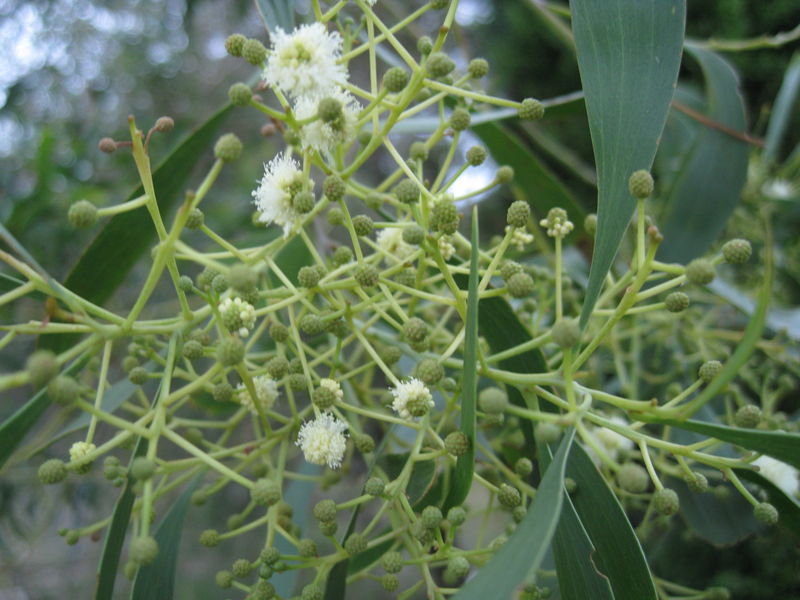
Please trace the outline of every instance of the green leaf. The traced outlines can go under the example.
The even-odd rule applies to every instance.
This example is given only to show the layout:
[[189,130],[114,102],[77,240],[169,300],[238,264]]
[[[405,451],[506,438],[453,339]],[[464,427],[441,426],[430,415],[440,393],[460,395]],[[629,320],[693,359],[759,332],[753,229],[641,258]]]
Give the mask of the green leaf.
[[450,508],[462,504],[466,498],[472,485],[475,457],[477,374],[476,370],[479,318],[478,306],[479,302],[478,288],[479,278],[478,264],[479,242],[478,210],[476,204],[472,210],[470,269],[468,283],[467,309],[465,325],[463,386],[461,393],[460,430],[469,438],[469,448],[466,453],[458,457],[450,489],[444,504],[444,513]]
[[555,531],[563,503],[563,486],[566,461],[574,436],[574,429],[570,428],[563,437],[551,464],[545,473],[534,499],[525,517],[511,536],[488,563],[452,597],[457,600],[484,600],[488,598],[511,598],[513,590],[523,582],[532,579],[541,565]]
[[636,204],[627,188],[628,177],[637,169],[650,169],[676,84],[683,41],[686,5],[684,0],[571,0],[572,23],[598,175],[598,226],[586,297],[581,316],[582,325],[586,323],[593,309],[606,275],[614,259]]
[[[682,158],[684,162],[679,174],[664,198],[666,210],[661,219],[665,239],[658,252],[658,257],[664,261],[685,263],[706,251],[722,231],[726,222],[739,200],[746,178],[749,147],[746,142],[712,126],[702,126],[697,129],[697,134],[689,153]],[[740,92],[737,74],[728,62],[715,53],[687,43],[686,50],[700,64],[706,84],[706,104],[705,117],[733,131],[744,133],[746,127],[744,102]]]
[[255,0],[255,6],[264,23],[269,33],[277,27],[279,27],[286,31],[291,31],[294,27],[295,20],[294,19],[293,0]]
[[745,429],[691,420],[685,421],[669,419],[656,421],[662,424],[668,426],[689,430],[758,452],[771,456],[796,468],[800,468],[800,434],[790,433],[779,431],[765,431],[750,429]]
[[[135,483],[132,479],[128,478],[125,486],[115,506],[105,540],[101,560],[98,566],[95,600],[112,600],[119,561],[136,495],[132,489]],[[146,452],[148,443],[146,439],[139,438],[131,458],[130,465],[136,457],[143,456]]]
[[[607,577],[596,565],[596,549],[578,515],[569,495],[565,495],[564,503],[553,540],[553,551],[561,598],[565,600],[582,600],[588,598],[595,600],[615,600]],[[547,444],[539,444],[537,454],[540,466],[544,472],[551,462],[551,452]],[[574,444],[571,449],[573,453],[578,446]],[[602,514],[598,510],[596,514]]]
[[756,484],[767,492],[769,500],[777,509],[779,513],[779,520],[778,524],[782,527],[787,529],[800,538],[800,502],[795,498],[786,494],[774,484],[760,474],[748,469],[737,470],[737,475],[741,478]]
[[796,52],[785,73],[783,81],[773,106],[765,138],[764,150],[762,156],[765,162],[773,162],[777,160],[781,144],[787,130],[794,106],[800,91],[800,53]]
[[571,497],[575,510],[597,551],[592,564],[609,579],[615,597],[619,599],[634,598],[638,600],[656,600],[657,595],[649,568],[639,541],[624,511],[616,497],[584,449],[578,444],[573,444],[565,473],[577,483],[577,491]]
[[507,127],[496,123],[485,123],[471,128],[479,136],[487,147],[491,155],[498,163],[511,166],[514,170],[514,179],[512,185],[522,191],[522,196],[531,202],[537,214],[544,216],[552,207],[562,207],[569,213],[570,217],[580,229],[586,213],[570,192],[548,168],[533,153],[525,143]]
[[134,581],[130,600],[172,600],[174,591],[175,573],[184,521],[192,494],[202,482],[205,472],[200,472],[175,501],[160,524],[154,536],[159,545],[159,552],[157,560],[151,564],[140,568]]

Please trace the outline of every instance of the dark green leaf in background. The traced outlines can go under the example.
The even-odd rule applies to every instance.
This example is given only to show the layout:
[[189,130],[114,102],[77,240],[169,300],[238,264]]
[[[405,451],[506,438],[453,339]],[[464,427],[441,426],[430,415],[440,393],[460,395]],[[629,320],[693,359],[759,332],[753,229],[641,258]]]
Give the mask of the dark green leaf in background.
[[274,31],[275,27],[279,27],[285,31],[291,31],[294,27],[294,4],[293,0],[255,0],[255,6],[265,25],[268,32]]
[[580,323],[585,324],[594,307],[603,282],[616,254],[635,207],[635,201],[628,191],[627,182],[631,173],[639,169],[650,169],[676,84],[683,42],[686,5],[684,0],[571,0],[572,23],[598,175],[598,226],[586,297]]

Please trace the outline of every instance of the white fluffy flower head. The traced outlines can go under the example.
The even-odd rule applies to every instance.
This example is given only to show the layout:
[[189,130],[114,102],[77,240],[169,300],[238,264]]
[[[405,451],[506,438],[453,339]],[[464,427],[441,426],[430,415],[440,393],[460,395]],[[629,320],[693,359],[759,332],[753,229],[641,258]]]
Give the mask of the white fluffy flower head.
[[[269,410],[275,403],[279,395],[277,382],[267,375],[264,375],[253,378],[253,382],[257,397],[256,399],[263,412]],[[254,415],[258,415],[258,409],[255,404],[251,395],[243,384],[237,385],[237,396],[239,403],[248,408]]]
[[80,461],[90,454],[92,452],[96,450],[96,445],[93,443],[89,443],[82,441],[74,443],[70,448],[69,453],[71,461],[76,462]]
[[274,223],[283,227],[284,237],[288,236],[293,225],[300,219],[300,215],[295,211],[292,205],[292,199],[305,186],[303,175],[299,163],[286,154],[280,153],[265,166],[265,172],[257,189],[251,193],[259,214],[259,221],[266,224]]
[[511,244],[514,245],[517,251],[523,251],[526,245],[532,243],[534,239],[533,235],[525,230],[525,228],[515,227],[508,225],[505,229],[506,233],[510,232],[512,233]]
[[425,385],[422,381],[416,378],[412,378],[404,382],[398,383],[391,391],[393,398],[392,408],[401,418],[410,419],[414,417],[409,409],[409,403],[420,403],[428,408],[432,408],[434,404],[430,390]]
[[403,239],[403,227],[387,227],[378,231],[376,238],[376,242],[380,249],[387,253],[383,260],[388,263],[391,256],[400,262],[404,261],[416,251],[415,247],[407,243]]
[[339,383],[333,379],[327,378],[322,378],[320,381],[320,387],[326,388],[333,392],[338,402],[342,401],[344,397],[344,393]]
[[272,37],[272,49],[262,76],[266,82],[294,98],[304,96],[321,97],[330,93],[334,87],[347,81],[346,66],[337,63],[342,51],[342,39],[338,32],[328,32],[323,24],[319,23],[300,25],[290,35],[278,27]]
[[339,468],[346,449],[346,438],[344,433],[348,428],[347,424],[329,413],[323,413],[313,420],[303,423],[298,435],[297,444],[301,449],[306,460],[310,463],[320,465],[326,465],[331,468]]
[[769,456],[763,455],[751,463],[759,467],[759,471],[762,476],[771,482],[789,496],[795,498],[800,491],[800,474],[797,469],[788,464],[777,460]]
[[242,337],[246,337],[253,328],[256,320],[255,309],[251,304],[238,297],[224,299],[218,306],[223,323],[228,330],[237,334]]
[[[300,137],[304,148],[309,147],[321,152],[330,152],[337,146],[351,141],[356,136],[356,125],[361,107],[354,97],[348,92],[336,86],[324,96],[337,100],[342,105],[342,113],[341,118],[332,123],[327,123],[320,119],[315,120],[301,128]],[[299,97],[294,107],[294,113],[298,120],[303,120],[311,118],[317,114],[320,97],[307,95]]]

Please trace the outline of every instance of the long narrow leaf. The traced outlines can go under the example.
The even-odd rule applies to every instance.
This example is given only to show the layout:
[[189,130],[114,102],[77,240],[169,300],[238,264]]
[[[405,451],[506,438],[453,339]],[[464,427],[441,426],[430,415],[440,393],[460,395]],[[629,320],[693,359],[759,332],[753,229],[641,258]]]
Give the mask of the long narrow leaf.
[[606,275],[613,261],[636,204],[627,189],[627,181],[633,171],[651,168],[658,139],[663,129],[677,79],[683,41],[686,5],[684,0],[571,0],[572,23],[598,175],[598,225],[587,291],[580,322],[585,325],[593,309]]
[[765,162],[774,162],[778,157],[781,143],[786,133],[791,116],[800,91],[800,52],[796,52],[786,71],[782,84],[773,106],[765,138],[763,157]]

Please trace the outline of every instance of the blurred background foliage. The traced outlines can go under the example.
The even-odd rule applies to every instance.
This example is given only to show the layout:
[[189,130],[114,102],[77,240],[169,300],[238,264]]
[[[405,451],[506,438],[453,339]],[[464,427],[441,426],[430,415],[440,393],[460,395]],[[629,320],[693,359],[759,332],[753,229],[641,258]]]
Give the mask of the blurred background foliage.
[[[162,114],[175,118],[176,130],[152,141],[153,164],[158,164],[185,136],[225,104],[229,85],[253,76],[251,67],[224,54],[223,41],[233,31],[267,41],[264,24],[252,0],[33,0],[0,0],[0,220],[52,275],[62,281],[89,238],[70,229],[65,218],[68,205],[84,197],[102,206],[122,201],[136,185],[136,175],[126,151],[107,156],[97,151],[97,141],[104,136],[125,139],[127,114],[135,114],[140,128],[147,128]],[[74,526],[83,520],[86,501],[107,512],[115,499],[106,497],[90,481],[64,488],[58,497],[29,493],[36,473],[22,470],[0,482],[0,565],[0,598],[84,597],[94,573],[83,567],[94,562],[82,552],[67,553],[52,524]],[[487,88],[510,98],[550,98],[581,89],[574,49],[567,35],[548,19],[541,0],[461,0],[452,54],[463,65],[471,56],[485,56],[492,66]],[[657,547],[651,548],[656,574],[698,587],[717,584],[740,590],[736,598],[767,599],[800,595],[796,572],[785,569],[784,555],[797,557],[797,540],[772,531],[724,549],[682,530],[685,524],[674,522]],[[585,212],[594,212],[596,195],[591,142],[585,113],[579,104],[532,125],[509,121],[503,124],[546,169],[552,171]],[[226,171],[205,208],[208,220],[222,234],[245,229],[250,219],[250,192],[263,164],[284,142],[260,136],[263,123],[252,111],[233,111],[223,128],[236,132],[252,151]],[[788,31],[800,24],[800,4],[795,0],[722,0],[714,2],[688,1],[687,37],[698,39],[742,39]],[[747,110],[748,132],[763,138],[775,98],[798,43],[794,42],[780,47],[723,54],[739,73]],[[775,234],[780,250],[776,295],[787,309],[800,305],[800,214],[796,189],[778,209]],[[763,236],[756,224],[763,197],[759,189],[747,190],[729,225],[730,235]],[[800,103],[795,102],[779,155],[782,160],[795,151],[800,137]],[[181,583],[178,597],[218,597],[202,578]],[[695,64],[686,60],[681,77],[702,89],[702,78]],[[404,2],[380,0],[386,15],[405,13]],[[25,358],[3,355],[4,372],[18,367]],[[198,158],[196,180],[211,161],[211,149]],[[187,525],[187,537],[204,528],[203,514],[197,511],[196,525]],[[787,395],[786,410],[798,410],[797,390]],[[308,1],[295,2],[300,21],[309,15]],[[737,283],[749,288],[759,282],[746,272]],[[4,398],[0,416],[12,410],[15,398]],[[205,576],[201,560],[189,566],[190,573]],[[430,34],[424,19],[409,34]],[[44,564],[51,568],[48,577],[33,576]],[[496,202],[507,202],[511,193],[504,189]],[[2,308],[0,320],[8,322],[10,315]],[[536,190],[528,191],[535,204]]]

